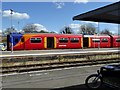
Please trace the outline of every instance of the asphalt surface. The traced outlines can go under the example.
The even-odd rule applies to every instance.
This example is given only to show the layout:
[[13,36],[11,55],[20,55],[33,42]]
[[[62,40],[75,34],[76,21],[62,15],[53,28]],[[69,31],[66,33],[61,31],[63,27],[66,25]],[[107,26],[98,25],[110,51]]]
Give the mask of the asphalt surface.
[[[52,70],[47,70],[35,72],[30,72],[15,74],[11,74],[2,76],[2,88],[5,88],[1,90],[4,90],[37,90],[66,90],[70,89],[79,90],[88,90],[84,84],[84,82],[87,76],[92,75],[90,74],[96,73],[97,69],[99,69],[102,65],[98,66],[90,66],[69,68],[60,69]],[[12,54],[10,51],[6,51],[2,52],[2,55],[12,55],[25,54],[30,53],[28,54],[45,53],[50,53],[69,52],[83,52],[83,51],[82,49],[72,49],[70,50],[47,50],[27,51],[14,51]],[[105,86],[102,86],[100,90],[110,90],[112,89]],[[98,49],[85,49],[84,51],[93,51],[98,51]],[[100,49],[100,51],[115,50],[117,50],[117,48],[115,49]]]
[[[85,84],[79,84],[81,85],[76,85],[62,88],[54,89],[50,89],[53,90],[91,90],[87,88]],[[103,85],[98,89],[96,90],[116,90],[105,85]]]
[[[1,90],[91,90],[89,89],[84,85],[86,84],[79,84],[81,85],[76,85],[62,88],[50,89],[52,88],[4,88]],[[108,87],[109,86],[104,85],[100,88],[95,90],[116,90],[116,89]]]
[[[9,89],[16,90],[22,89],[22,90],[26,89],[25,90],[29,89],[27,90],[51,90],[49,89],[56,90],[72,89],[77,90],[88,90],[84,84],[86,77],[94,73],[96,73],[96,70],[100,68],[101,66],[101,65],[99,66],[87,66],[81,67],[69,68],[61,69],[51,70],[35,72],[27,73],[15,74],[11,74],[2,76],[2,88],[7,88],[9,90]],[[105,90],[110,90],[110,89],[103,86],[102,88],[101,86],[102,90],[105,88]]]

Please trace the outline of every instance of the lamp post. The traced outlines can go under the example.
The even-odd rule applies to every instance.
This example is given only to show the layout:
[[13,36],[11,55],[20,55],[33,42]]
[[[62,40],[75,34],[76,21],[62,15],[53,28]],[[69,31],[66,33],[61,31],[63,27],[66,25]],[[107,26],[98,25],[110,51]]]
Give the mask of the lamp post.
[[[11,45],[12,43],[11,47],[11,51],[13,54],[13,36],[11,34]],[[10,11],[11,17],[11,31],[13,29],[12,24],[12,17],[13,11],[14,10],[10,9],[11,13]]]
[[12,28],[12,17],[13,11],[14,10],[10,9],[11,13],[10,11],[11,17],[11,30]]
[[18,29],[19,31],[19,26],[20,22],[18,20]]

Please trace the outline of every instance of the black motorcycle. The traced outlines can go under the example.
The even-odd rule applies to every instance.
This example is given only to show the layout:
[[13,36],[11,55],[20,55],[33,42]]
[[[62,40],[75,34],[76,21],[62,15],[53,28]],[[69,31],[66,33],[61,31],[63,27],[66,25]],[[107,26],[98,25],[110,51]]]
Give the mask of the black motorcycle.
[[85,81],[85,85],[90,89],[96,89],[100,88],[102,84],[105,84],[111,87],[113,87],[119,89],[120,89],[120,65],[107,65],[102,67],[101,66],[100,70],[97,70],[97,74],[93,74],[87,77]]

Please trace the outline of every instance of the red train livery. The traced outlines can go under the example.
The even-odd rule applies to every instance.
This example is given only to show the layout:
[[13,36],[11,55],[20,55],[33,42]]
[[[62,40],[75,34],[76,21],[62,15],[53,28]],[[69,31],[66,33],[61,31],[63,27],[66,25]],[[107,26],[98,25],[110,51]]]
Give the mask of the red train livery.
[[112,39],[111,38],[112,45],[110,46],[115,47],[120,47],[120,36],[115,36],[111,37]]
[[98,48],[96,47],[105,48],[116,47],[120,47],[120,36],[111,36],[105,35],[103,36],[99,35],[101,36],[89,35],[83,35],[67,34],[49,34],[51,33],[45,34],[23,34],[17,33],[13,33],[8,35],[7,36],[7,50],[11,50],[12,46],[13,48],[13,50],[33,50],[50,49],[74,49],[86,47],[89,48]]
[[66,34],[23,34],[25,35],[21,34],[14,33],[7,36],[7,39],[8,37],[7,42],[8,50],[10,50],[13,42],[13,49],[16,50],[34,50],[54,48],[64,49],[65,48],[81,48],[82,46],[82,35],[78,35]]
[[84,38],[84,47],[95,48],[99,47],[102,48],[106,48],[104,47],[108,48],[106,47],[111,47],[111,37],[109,36],[101,36],[89,35],[85,35]]

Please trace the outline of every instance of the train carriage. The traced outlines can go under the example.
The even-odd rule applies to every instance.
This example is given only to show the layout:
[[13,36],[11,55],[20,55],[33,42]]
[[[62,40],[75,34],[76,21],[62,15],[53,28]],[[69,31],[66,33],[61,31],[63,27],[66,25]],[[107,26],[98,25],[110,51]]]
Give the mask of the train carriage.
[[83,46],[89,48],[98,48],[96,47],[101,48],[107,48],[111,47],[111,43],[110,45],[111,41],[110,38],[111,40],[110,36],[106,35],[98,35],[100,36],[92,35],[84,35],[84,39],[83,37],[84,41],[83,45],[84,44]]
[[77,34],[79,35],[71,34],[54,34],[48,33],[44,34],[46,33],[41,34],[35,33],[37,34],[24,34],[16,33],[12,33],[7,36],[7,50],[11,50],[13,46],[13,50],[33,50],[50,49],[73,49],[77,48],[79,49],[83,47],[90,48],[105,48],[120,47],[120,36],[103,35],[98,35],[100,36],[94,35],[83,35]]
[[113,41],[112,46],[113,47],[120,47],[120,36],[112,36],[112,43]]
[[7,36],[7,50],[10,50],[13,45],[14,49],[21,50],[23,50],[23,45],[21,41],[21,39],[23,36],[23,34],[13,33],[8,35]]
[[24,41],[23,39],[23,45],[25,50],[37,50],[45,48],[44,47],[43,42],[44,44],[44,37],[39,35],[40,34],[24,34],[23,37]]
[[48,49],[55,49],[55,48],[57,49],[62,48],[60,49],[71,48],[82,48],[82,35],[78,35],[66,34],[25,34],[13,33],[7,36],[8,38],[7,43],[8,47],[7,50],[10,50],[12,46],[12,42],[13,44],[13,49],[16,50],[33,50]]
[[57,48],[62,48],[60,49],[65,48],[82,48],[82,35],[78,35],[66,34],[58,34],[60,35],[56,36],[57,40],[56,44],[57,43],[56,49]]

